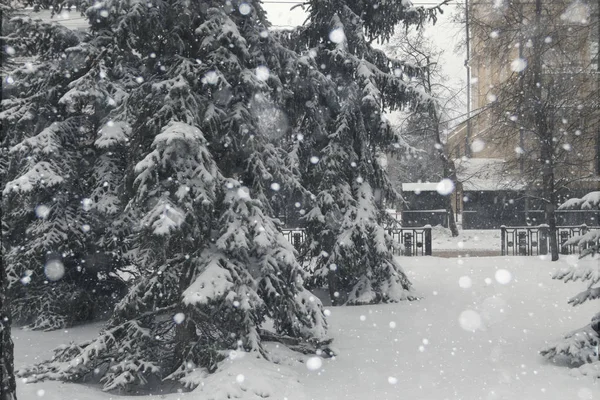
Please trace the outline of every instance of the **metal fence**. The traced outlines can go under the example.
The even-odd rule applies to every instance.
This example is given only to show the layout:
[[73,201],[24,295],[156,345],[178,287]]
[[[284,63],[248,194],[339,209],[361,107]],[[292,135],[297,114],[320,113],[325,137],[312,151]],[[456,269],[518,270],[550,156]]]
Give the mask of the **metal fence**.
[[[545,255],[549,253],[549,227],[545,225],[539,226],[517,226],[513,227],[501,226],[501,247],[502,255],[521,255],[525,256],[538,255]],[[565,244],[570,238],[582,235],[591,230],[600,229],[600,226],[590,227],[583,225],[575,226],[557,226],[557,239],[560,254],[578,254],[585,246],[581,248],[577,245],[571,245],[565,246]]]
[[[462,215],[462,225],[463,229],[497,229],[504,225],[517,227],[529,224],[536,226],[545,220],[545,214],[543,210],[514,210],[494,208],[490,204],[491,210],[463,210]],[[566,227],[573,226],[578,226],[584,224],[590,226],[596,226],[600,225],[600,210],[558,210],[555,212],[557,225]]]
[[[407,256],[432,255],[432,229],[430,225],[425,227],[403,228],[388,228],[387,232],[398,245],[399,243],[399,249],[394,249],[394,254]],[[302,247],[306,239],[306,233],[304,229],[283,229],[282,233],[287,240],[292,244],[300,254]]]
[[388,233],[396,243],[400,244],[400,250],[395,250],[395,254],[400,254],[406,256],[432,255],[432,230],[431,226],[426,226],[422,227],[398,228],[388,229]]
[[300,254],[302,246],[306,239],[306,233],[304,229],[297,228],[295,229],[282,229],[282,233],[289,243],[291,243],[294,247]]

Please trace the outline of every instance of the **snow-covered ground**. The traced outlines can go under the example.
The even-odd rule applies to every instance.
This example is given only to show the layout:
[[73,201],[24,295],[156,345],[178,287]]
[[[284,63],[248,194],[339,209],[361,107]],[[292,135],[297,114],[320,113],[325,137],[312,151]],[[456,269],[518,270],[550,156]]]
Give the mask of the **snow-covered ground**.
[[[268,395],[271,399],[334,400],[346,399],[471,400],[527,399],[536,400],[600,399],[600,384],[587,377],[571,376],[569,369],[546,362],[536,353],[546,342],[555,340],[568,331],[585,325],[598,308],[594,302],[573,309],[566,301],[584,285],[551,280],[551,274],[558,268],[577,263],[596,263],[600,260],[578,260],[571,255],[555,263],[536,257],[439,258],[435,257],[400,258],[417,291],[423,298],[419,301],[385,305],[329,308],[330,333],[335,339],[334,346],[340,354],[333,360],[310,360],[308,369],[305,357],[276,365],[246,357],[228,361],[223,372],[212,375],[204,388],[190,393],[146,396],[168,400],[226,398],[259,399],[258,394]],[[49,356],[51,348],[64,342],[93,336],[101,325],[96,324],[50,333],[15,331],[17,367]],[[99,391],[93,387],[65,383],[45,382],[28,385],[20,382],[18,388],[19,399],[76,400],[95,400],[122,399],[126,397]],[[276,358],[281,356],[281,351],[275,351]]]
[[452,237],[449,229],[441,226],[435,226],[432,230],[432,249],[434,256],[438,252],[456,251],[456,252],[477,254],[479,252],[486,251],[500,256],[501,244],[500,229],[478,230],[459,230],[459,237]]

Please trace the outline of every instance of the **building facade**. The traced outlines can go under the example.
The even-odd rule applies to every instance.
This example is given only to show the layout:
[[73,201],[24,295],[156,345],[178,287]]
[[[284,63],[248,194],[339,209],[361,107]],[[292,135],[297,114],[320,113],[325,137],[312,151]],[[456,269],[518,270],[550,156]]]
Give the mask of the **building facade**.
[[[463,213],[463,225],[469,225],[469,214],[483,213],[483,209],[494,210],[495,224],[520,224],[542,222],[543,200],[541,196],[544,163],[551,163],[557,201],[562,202],[565,198],[600,189],[600,112],[598,39],[599,35],[598,2],[589,0],[555,0],[550,2],[538,0],[488,1],[469,1],[471,57],[468,62],[471,72],[471,117],[448,133],[445,150],[456,160],[459,189],[455,199],[457,210]],[[594,218],[579,218],[563,219],[562,223],[594,223]]]

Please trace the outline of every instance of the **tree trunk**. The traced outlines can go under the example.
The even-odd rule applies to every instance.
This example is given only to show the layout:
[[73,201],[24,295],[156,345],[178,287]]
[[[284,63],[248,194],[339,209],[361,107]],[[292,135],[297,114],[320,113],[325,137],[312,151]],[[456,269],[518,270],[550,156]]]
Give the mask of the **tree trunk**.
[[[448,220],[449,228],[453,237],[457,237],[459,234],[458,228],[456,224],[455,211],[453,205],[452,198],[451,194],[446,196],[446,211],[448,215]],[[456,194],[457,186],[457,179],[455,170],[452,160],[451,162],[441,149],[442,157],[441,157],[444,164],[444,178],[451,180],[454,186],[454,191]]]
[[454,208],[452,204],[452,200],[451,196],[447,196],[446,205],[446,209],[448,216],[448,220],[449,228],[451,231],[452,237],[456,237],[460,235],[459,234],[458,228],[456,222]]
[[552,159],[552,141],[551,137],[542,141],[542,149],[541,153],[543,182],[543,195],[545,203],[545,220],[549,227],[549,242],[552,261],[557,261],[559,257],[556,222],[556,216],[555,212],[556,204],[556,193],[554,185],[554,169]]
[[[196,327],[194,323],[189,322],[186,318],[183,322],[178,322],[175,328],[175,335],[174,339],[175,343],[174,354],[174,367],[176,368],[188,361],[188,355],[190,348],[190,344],[197,341],[198,337],[196,333]],[[183,313],[183,310],[179,311]]]
[[[196,332],[196,325],[188,320],[185,313],[186,311],[184,307],[179,307],[179,313],[183,313],[184,321],[176,321],[175,334],[174,340],[175,344],[174,351],[174,367],[176,368],[187,362],[188,355],[190,348],[190,343],[198,341],[198,336]],[[179,282],[179,293],[182,294],[186,288],[190,286],[193,275],[194,269],[190,263],[186,261],[185,266],[186,270]]]
[[[439,157],[443,164],[443,179],[449,179],[453,183],[454,191],[456,191],[457,185],[457,178],[454,164],[447,155],[441,140],[440,117],[435,106],[431,106],[430,113],[433,124],[432,128],[435,135],[435,140],[437,147]],[[459,234],[455,218],[454,208],[452,202],[452,197],[449,193],[446,197],[445,206],[448,217],[448,223],[452,236],[456,238]],[[430,63],[429,56],[426,57],[428,69],[427,67],[426,79],[424,82],[429,93],[432,93],[431,73],[429,69]]]
[[[438,146],[438,154],[443,165],[443,178],[448,179],[452,182],[455,194],[456,192],[458,182],[454,162],[450,160],[441,142],[441,138],[439,124],[436,124],[435,129],[436,135],[435,139]],[[448,220],[449,228],[453,237],[457,237],[459,234],[458,228],[456,224],[454,208],[452,202],[452,197],[450,193],[446,197],[445,203],[446,211],[448,215]],[[437,123],[437,114],[434,113],[435,120]]]
[[555,207],[554,203],[552,201],[546,204],[546,218],[548,222],[549,226],[549,237],[551,256],[551,261],[557,261],[559,258],[557,232],[556,222]]
[[534,121],[538,137],[541,145],[540,154],[540,159],[542,171],[542,187],[545,204],[545,219],[549,227],[549,236],[551,256],[552,261],[558,261],[558,250],[555,209],[556,205],[555,180],[554,173],[554,154],[553,127],[549,126],[549,122],[543,102],[542,58],[542,38],[540,34],[541,19],[542,13],[542,4],[541,0],[535,0],[535,24],[536,33],[534,42],[533,67],[533,90],[535,105]]
[[342,295],[342,294],[339,290],[340,287],[339,282],[339,278],[336,271],[330,270],[328,274],[328,286],[330,298],[333,306],[338,306],[344,304],[345,300]]
[[7,278],[5,269],[2,261],[0,261],[0,400],[16,400],[16,383],[14,373],[14,347],[11,336],[11,316],[7,293]]

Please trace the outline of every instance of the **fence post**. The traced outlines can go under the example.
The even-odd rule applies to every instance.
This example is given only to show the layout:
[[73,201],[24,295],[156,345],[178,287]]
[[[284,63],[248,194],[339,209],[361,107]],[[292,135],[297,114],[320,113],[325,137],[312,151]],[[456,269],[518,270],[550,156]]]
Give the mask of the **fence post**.
[[538,246],[541,255],[547,255],[548,253],[548,239],[549,227],[546,225],[540,225],[539,228],[540,235],[539,240],[539,248]]
[[507,226],[503,225],[501,227],[501,254],[502,256],[507,255],[506,246],[506,227]]
[[[570,250],[569,247],[564,244],[569,240],[570,236],[570,232],[564,231],[560,232],[559,233],[557,229],[557,232],[559,236],[559,247],[560,254],[566,255],[570,254]],[[572,229],[571,232],[572,234]]]
[[530,255],[529,252],[529,231],[528,229],[524,232],[517,232],[518,248],[518,254],[521,256],[525,256]]
[[302,244],[302,237],[301,233],[297,232],[292,234],[294,235],[292,236],[293,240],[293,246],[296,250],[296,251],[300,252]]
[[427,256],[431,256],[432,254],[432,230],[431,226],[427,226],[429,227],[425,227],[425,255]]
[[[588,245],[588,241],[580,241],[580,242],[577,247],[579,254],[585,249],[587,249]],[[588,231],[587,223],[586,225],[585,223],[581,225],[581,230],[580,234],[581,236],[585,235]]]
[[405,255],[410,256],[414,255],[413,254],[412,248],[413,244],[413,234],[410,232],[403,232],[404,238]]

